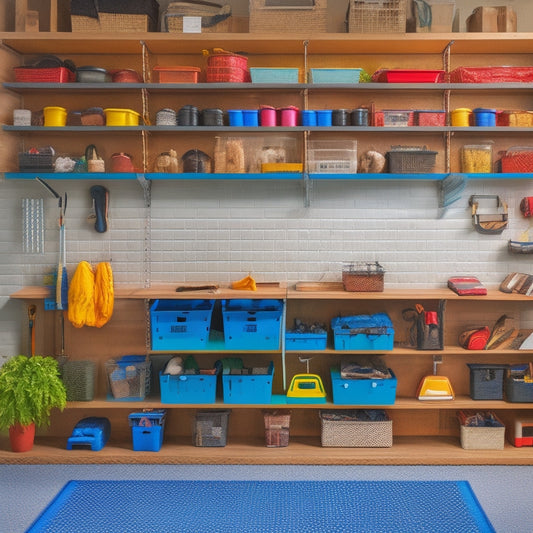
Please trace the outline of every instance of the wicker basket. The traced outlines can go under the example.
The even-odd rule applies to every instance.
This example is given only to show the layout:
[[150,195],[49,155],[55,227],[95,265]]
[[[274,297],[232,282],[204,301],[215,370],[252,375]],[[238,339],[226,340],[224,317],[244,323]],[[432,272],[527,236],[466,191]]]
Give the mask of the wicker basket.
[[356,262],[358,263],[345,263],[343,266],[342,279],[345,291],[354,292],[383,292],[384,288],[384,269],[378,262],[372,263]]
[[231,6],[218,7],[213,5],[205,5],[185,2],[171,2],[166,12],[164,13],[162,22],[163,26],[162,31],[167,31],[171,33],[183,33],[183,17],[188,16],[201,17],[201,33],[222,33],[231,31]]
[[321,443],[323,447],[392,447],[392,423],[387,414],[387,420],[379,421],[363,421],[354,419],[350,420],[351,415],[356,416],[357,411],[345,410],[347,411],[320,411],[321,427]]
[[406,33],[406,0],[350,0],[347,15],[347,31],[350,33]]
[[150,19],[147,15],[137,14],[100,13],[97,19],[85,16],[71,15],[71,20],[72,32],[89,33],[107,32],[114,33],[128,33],[153,31]]
[[249,33],[265,33],[269,32],[278,33],[286,33],[303,32],[316,33],[327,32],[327,0],[315,0],[309,2],[310,6],[308,8],[302,7],[301,3],[291,5],[290,0],[283,6],[275,6],[269,7],[269,0],[249,0]]
[[389,172],[398,174],[417,173],[427,173],[432,172],[435,165],[437,152],[426,150],[425,147],[393,147],[393,149],[387,153],[389,165]]

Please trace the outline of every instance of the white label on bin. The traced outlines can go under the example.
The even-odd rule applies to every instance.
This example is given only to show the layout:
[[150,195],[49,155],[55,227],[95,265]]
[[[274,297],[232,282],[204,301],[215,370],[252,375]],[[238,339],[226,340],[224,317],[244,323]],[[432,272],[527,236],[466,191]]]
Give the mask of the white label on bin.
[[183,16],[183,33],[201,33],[201,17],[197,16]]

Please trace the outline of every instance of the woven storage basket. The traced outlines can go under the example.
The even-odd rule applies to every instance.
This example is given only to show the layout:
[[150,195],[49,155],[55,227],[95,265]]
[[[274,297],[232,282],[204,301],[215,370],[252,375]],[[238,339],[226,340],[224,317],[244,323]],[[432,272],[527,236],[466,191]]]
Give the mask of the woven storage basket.
[[[392,447],[392,420],[376,421],[342,420],[334,420],[328,419],[331,413],[337,413],[330,411],[320,411],[321,425],[321,443],[323,447]],[[339,413],[344,413],[349,414],[351,411],[339,411]]]
[[94,397],[94,386],[96,367],[94,361],[66,361],[61,367],[61,377],[66,389],[67,401],[92,401]]
[[390,173],[404,174],[411,173],[427,173],[432,172],[435,165],[437,152],[424,149],[426,148],[414,149],[410,149],[407,147],[393,147],[393,149],[387,153]]
[[482,449],[489,450],[489,449],[500,450],[504,450],[505,430],[505,426],[499,427],[470,427],[461,425],[460,430],[460,441],[463,449],[467,449],[478,450]]
[[99,18],[95,18],[75,15],[71,15],[71,20],[72,32],[90,33],[105,32],[115,33],[118,32],[123,33],[144,32],[153,31],[153,27],[150,19],[148,15],[138,14],[106,13],[99,13]]
[[282,410],[278,411],[274,410],[274,411],[264,411],[265,435],[265,445],[268,447],[286,447],[289,443],[289,432],[291,412],[290,410]]
[[384,288],[384,268],[376,262],[372,263],[356,262],[358,263],[345,263],[343,266],[342,279],[345,290],[351,292],[383,292]]
[[296,3],[292,5],[290,0],[283,6],[269,6],[270,2],[267,0],[249,0],[249,33],[265,33],[269,32],[278,33],[311,32],[316,33],[327,32],[327,0],[316,0],[309,2],[310,7],[306,8],[300,3]]
[[173,33],[183,33],[183,17],[188,16],[201,17],[201,33],[220,33],[229,32],[231,28],[231,7],[225,13],[221,11],[222,6],[218,7],[213,5],[204,5],[186,2],[171,2],[166,12],[163,16],[163,22],[164,26],[162,31],[167,31]]
[[349,33],[406,33],[406,0],[349,0],[349,4],[347,16],[347,29]]

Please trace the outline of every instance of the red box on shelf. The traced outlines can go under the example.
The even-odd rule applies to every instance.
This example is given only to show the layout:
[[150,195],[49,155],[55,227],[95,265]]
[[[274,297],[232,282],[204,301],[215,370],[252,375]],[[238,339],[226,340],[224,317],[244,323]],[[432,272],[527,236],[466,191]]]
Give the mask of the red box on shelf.
[[75,72],[65,67],[42,68],[24,67],[15,67],[14,69],[16,82],[43,83],[68,83],[75,82]]
[[514,82],[533,82],[533,67],[519,66],[488,66],[486,67],[459,67],[450,72],[450,83],[491,83]]
[[446,126],[446,115],[445,111],[437,110],[418,110],[414,112],[415,116],[415,125],[420,126]]
[[385,69],[379,70],[372,77],[374,82],[402,83],[440,83],[444,82],[445,71],[443,70],[406,69]]
[[197,83],[201,69],[197,67],[185,66],[174,66],[164,67],[156,66],[153,70],[158,73],[159,79],[159,83]]

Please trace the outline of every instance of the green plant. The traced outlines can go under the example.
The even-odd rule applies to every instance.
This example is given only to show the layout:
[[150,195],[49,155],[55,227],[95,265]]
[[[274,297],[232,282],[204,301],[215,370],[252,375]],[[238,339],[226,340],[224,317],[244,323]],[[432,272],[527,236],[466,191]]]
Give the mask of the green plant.
[[60,377],[58,363],[54,358],[41,356],[27,357],[23,355],[18,355],[8,360],[0,369],[0,429],[6,429],[17,423],[25,426],[33,423],[37,426],[49,425],[51,409],[56,407],[62,410],[66,404],[66,389]]

